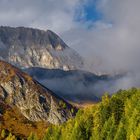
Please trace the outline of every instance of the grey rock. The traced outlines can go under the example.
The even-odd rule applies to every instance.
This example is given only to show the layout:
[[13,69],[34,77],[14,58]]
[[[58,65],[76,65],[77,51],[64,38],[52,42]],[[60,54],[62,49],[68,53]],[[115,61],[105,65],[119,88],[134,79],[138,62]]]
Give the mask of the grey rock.
[[[18,108],[23,115],[28,119],[32,121],[45,121],[49,122],[53,124],[59,124],[64,122],[75,115],[76,110],[68,103],[62,99],[60,98],[51,91],[40,84],[31,77],[25,73],[24,73],[17,68],[3,61],[0,61],[0,99],[4,101],[5,103],[11,105],[9,106],[14,106]],[[72,109],[73,110],[75,111],[73,113]]]
[[1,26],[0,29],[0,59],[4,60],[16,66],[21,68],[36,67],[40,67],[52,69],[61,69],[65,70],[80,69],[83,65],[83,61],[79,54],[72,49],[68,47],[60,37],[51,31],[49,30],[45,31],[36,29],[20,27],[15,28],[9,27],[5,27]]

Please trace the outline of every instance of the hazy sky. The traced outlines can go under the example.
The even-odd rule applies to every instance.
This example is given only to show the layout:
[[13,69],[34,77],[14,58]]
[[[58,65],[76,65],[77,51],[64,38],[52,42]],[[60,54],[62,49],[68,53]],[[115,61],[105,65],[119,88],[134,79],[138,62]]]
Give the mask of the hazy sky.
[[87,58],[89,65],[90,69],[103,72],[113,72],[121,70],[126,70],[139,71],[140,63],[139,65],[140,55],[139,57],[140,49],[140,15],[140,0],[0,0],[0,25],[19,26],[23,26],[39,28],[44,30],[49,29],[54,31],[61,36],[64,40],[69,46],[74,48],[80,53]]

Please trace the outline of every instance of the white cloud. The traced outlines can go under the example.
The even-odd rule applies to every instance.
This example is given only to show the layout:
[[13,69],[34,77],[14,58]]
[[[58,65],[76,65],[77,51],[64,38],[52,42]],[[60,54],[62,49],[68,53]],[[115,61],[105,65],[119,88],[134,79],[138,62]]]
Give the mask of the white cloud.
[[10,0],[12,1],[6,0],[0,0],[0,23],[1,25],[18,26],[29,26],[44,29],[49,29],[47,28],[54,30],[54,31],[59,33],[70,29],[75,26],[75,22],[73,20],[75,7],[78,6],[79,2],[79,0],[70,0],[72,1],[66,0],[20,0]]

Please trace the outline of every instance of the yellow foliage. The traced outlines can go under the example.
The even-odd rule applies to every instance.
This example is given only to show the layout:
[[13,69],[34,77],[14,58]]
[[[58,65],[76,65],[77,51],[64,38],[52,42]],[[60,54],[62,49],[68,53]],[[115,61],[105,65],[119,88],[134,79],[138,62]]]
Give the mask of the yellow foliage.
[[130,140],[137,140],[136,136],[133,134],[130,135]]

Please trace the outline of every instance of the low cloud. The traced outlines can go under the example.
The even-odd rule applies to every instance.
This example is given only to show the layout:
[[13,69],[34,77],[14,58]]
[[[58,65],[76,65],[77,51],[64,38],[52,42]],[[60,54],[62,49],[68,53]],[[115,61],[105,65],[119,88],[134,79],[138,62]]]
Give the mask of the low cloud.
[[[96,6],[98,10],[102,13],[103,17],[100,21],[93,22],[91,27],[89,28],[91,29],[83,28],[81,29],[80,27],[63,33],[63,35],[62,35],[64,39],[67,43],[78,51],[85,57],[87,61],[87,65],[86,69],[97,73],[100,74],[106,73],[111,74],[119,73],[124,72],[133,72],[135,76],[136,75],[139,76],[140,64],[139,62],[140,58],[139,51],[140,53],[140,38],[139,40],[140,32],[140,19],[139,15],[140,11],[139,4],[140,6],[140,1],[136,0],[130,1],[132,0],[99,0]],[[131,85],[135,86],[135,84]]]

